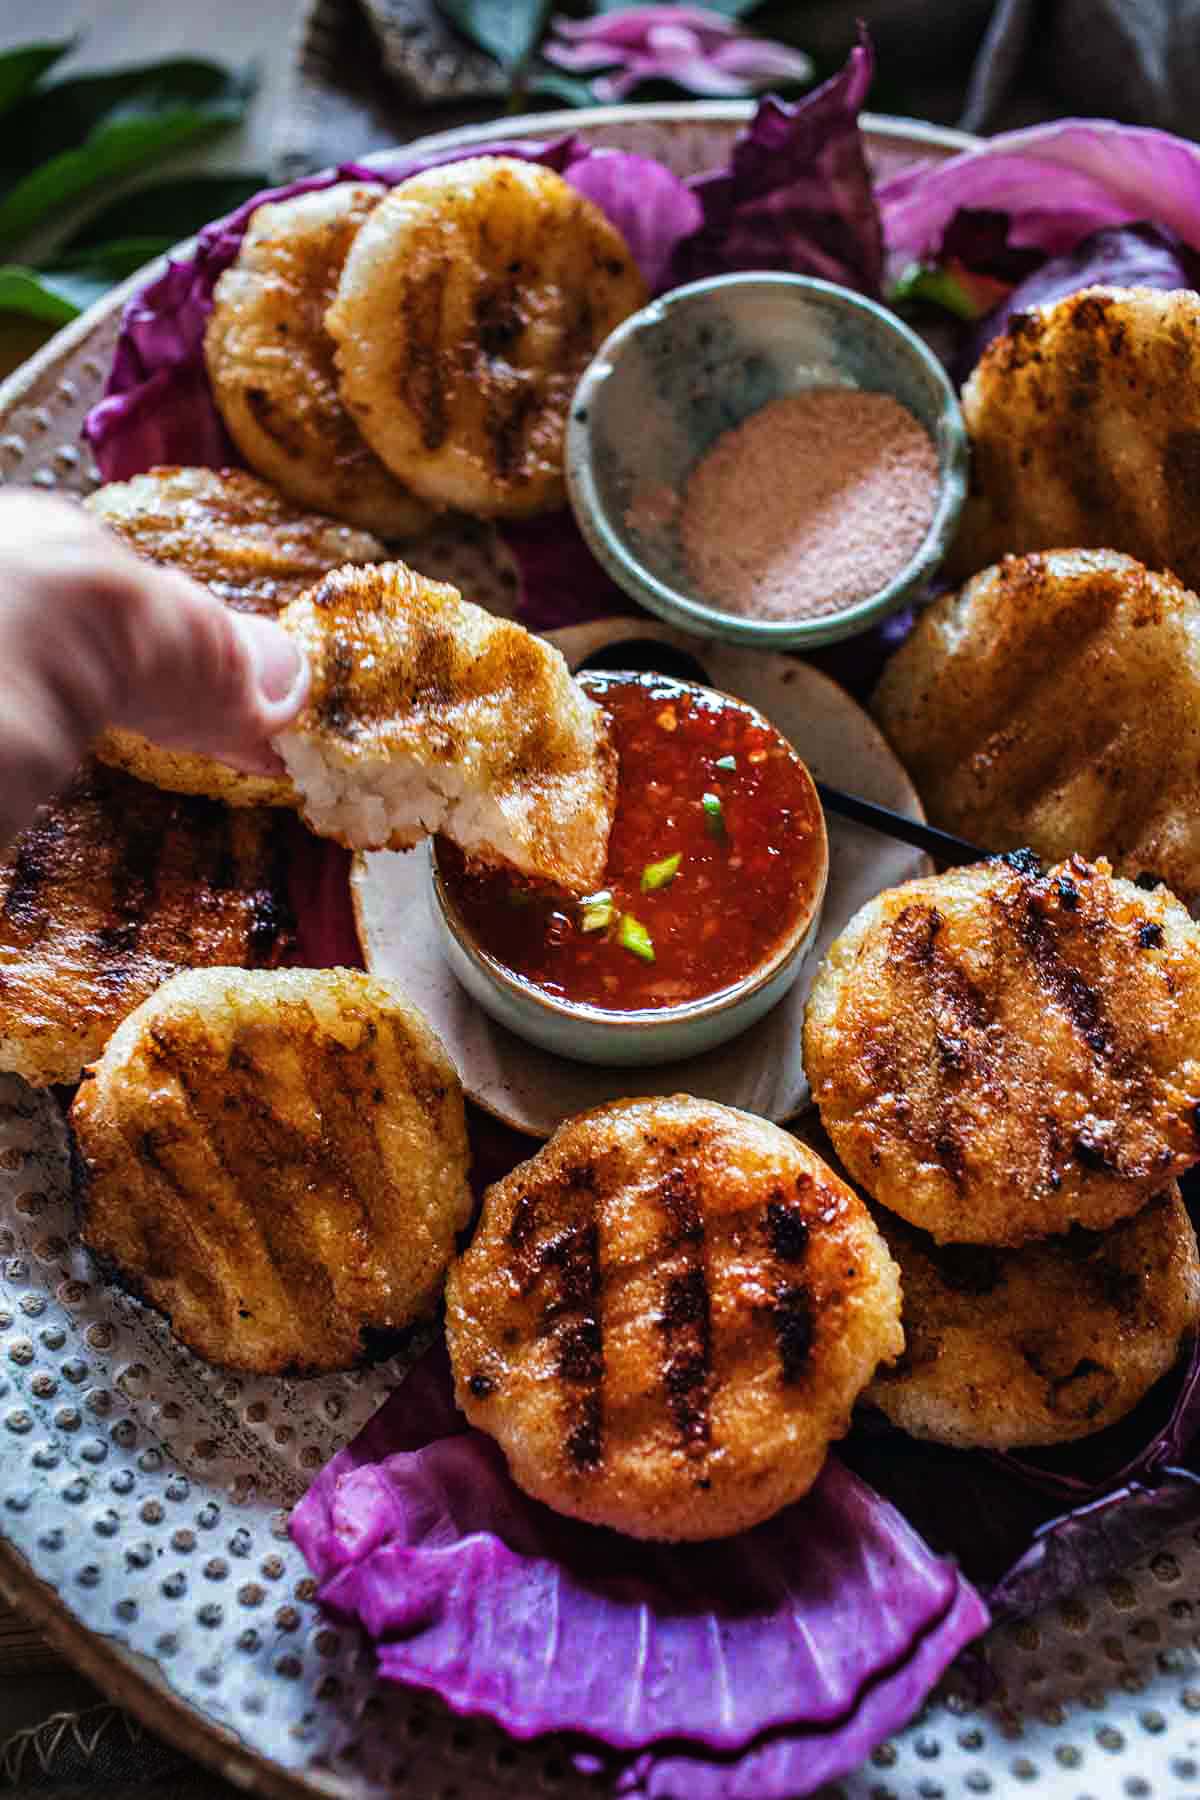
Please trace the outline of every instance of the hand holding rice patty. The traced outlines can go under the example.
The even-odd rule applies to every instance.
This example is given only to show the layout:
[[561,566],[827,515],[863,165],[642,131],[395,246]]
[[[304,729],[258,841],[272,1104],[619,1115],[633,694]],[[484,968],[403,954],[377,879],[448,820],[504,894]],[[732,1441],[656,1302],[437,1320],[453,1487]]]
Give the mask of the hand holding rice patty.
[[306,821],[316,832],[358,849],[407,848],[434,832],[446,833],[474,860],[500,862],[579,893],[600,885],[616,797],[616,761],[605,716],[573,681],[561,653],[538,637],[463,600],[456,590],[393,563],[335,571],[287,609],[281,621],[307,652],[312,678],[307,705],[276,742],[301,797]]

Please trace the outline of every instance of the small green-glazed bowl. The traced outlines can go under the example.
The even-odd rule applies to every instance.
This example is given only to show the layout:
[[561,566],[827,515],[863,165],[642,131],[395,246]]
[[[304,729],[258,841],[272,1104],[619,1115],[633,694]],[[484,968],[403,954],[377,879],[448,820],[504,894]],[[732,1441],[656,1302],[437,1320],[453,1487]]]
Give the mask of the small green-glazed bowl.
[[[968,452],[965,427],[953,388],[937,359],[916,334],[882,306],[847,289],[816,279],[779,273],[747,273],[717,277],[676,289],[623,322],[598,351],[577,386],[568,420],[565,451],[567,487],[575,517],[592,552],[623,591],[664,620],[699,635],[777,651],[812,648],[854,635],[903,606],[935,572],[954,534],[966,490]],[[681,492],[692,468],[719,436],[779,396],[809,388],[838,386],[888,393],[913,413],[933,438],[940,471],[934,517],[915,555],[884,588],[833,614],[790,620],[760,620],[720,609],[693,592],[675,531],[669,526],[639,530],[635,495]]]

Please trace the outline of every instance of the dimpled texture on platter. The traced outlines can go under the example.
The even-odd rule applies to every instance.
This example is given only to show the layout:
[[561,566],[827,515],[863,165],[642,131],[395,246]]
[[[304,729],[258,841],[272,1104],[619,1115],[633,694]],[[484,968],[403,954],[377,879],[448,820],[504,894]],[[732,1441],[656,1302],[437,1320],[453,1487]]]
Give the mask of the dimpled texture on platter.
[[[354,1633],[321,1617],[306,1566],[286,1535],[286,1513],[318,1467],[358,1430],[401,1376],[400,1363],[310,1382],[234,1377],[202,1365],[174,1342],[166,1325],[99,1281],[77,1239],[61,1117],[52,1098],[0,1076],[0,1582],[35,1616],[56,1615],[59,1643],[158,1731],[259,1792],[312,1791],[362,1800],[524,1800],[540,1795],[597,1800],[604,1787],[574,1771],[563,1746],[551,1740],[518,1745],[486,1722],[459,1720],[424,1695],[375,1683],[369,1652]],[[982,1705],[966,1673],[953,1673],[914,1722],[822,1800],[959,1800],[971,1796],[1181,1800],[1200,1791],[1200,1531],[1183,1530],[1108,1584],[1084,1591],[1046,1617],[992,1633],[988,1654],[999,1684]],[[117,310],[69,329],[0,392],[0,481],[85,493],[97,480],[78,428],[102,389],[118,326]],[[594,140],[657,156],[687,175],[726,157],[739,110],[721,105],[678,116],[569,117]],[[486,528],[432,539],[410,558],[431,576],[470,586],[481,603],[511,613],[516,577]],[[891,166],[915,154],[913,142],[883,147]]]

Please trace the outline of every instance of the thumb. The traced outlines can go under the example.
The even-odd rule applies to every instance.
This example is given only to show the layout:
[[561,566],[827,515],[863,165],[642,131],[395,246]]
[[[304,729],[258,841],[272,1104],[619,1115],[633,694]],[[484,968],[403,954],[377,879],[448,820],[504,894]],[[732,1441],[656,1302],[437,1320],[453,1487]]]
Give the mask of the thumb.
[[254,614],[231,614],[231,621],[248,663],[253,700],[265,735],[271,736],[292,721],[303,704],[308,689],[308,668],[301,647],[276,620]]
[[129,685],[119,721],[166,747],[207,753],[247,771],[270,774],[283,773],[283,764],[269,742],[300,710],[308,690],[308,668],[303,652],[278,622],[265,616],[232,612],[206,590],[174,572],[155,571],[161,583],[152,612],[153,629],[142,637],[143,666],[140,678]]

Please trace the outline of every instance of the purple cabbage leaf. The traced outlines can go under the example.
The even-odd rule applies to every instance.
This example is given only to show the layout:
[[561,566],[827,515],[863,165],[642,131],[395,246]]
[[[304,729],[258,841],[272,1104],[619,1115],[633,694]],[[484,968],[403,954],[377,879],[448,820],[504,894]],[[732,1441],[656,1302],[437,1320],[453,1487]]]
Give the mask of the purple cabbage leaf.
[[886,1671],[862,1694],[854,1712],[838,1729],[820,1733],[792,1727],[767,1736],[734,1760],[699,1755],[684,1746],[657,1746],[629,1761],[613,1783],[615,1794],[635,1800],[785,1800],[797,1800],[857,1769],[880,1743],[914,1716],[955,1656],[979,1633],[980,1601],[966,1582],[960,1582],[947,1612],[914,1643],[905,1661]]
[[517,566],[519,584],[516,607],[518,617],[530,630],[545,631],[638,612],[637,604],[621,590],[589,551],[570,510],[562,509],[533,520],[506,522],[499,531]]
[[1154,1547],[1174,1529],[1195,1520],[1200,1511],[1200,1477],[1188,1470],[1165,1468],[1151,1486],[1134,1480],[1038,1525],[1028,1548],[990,1588],[988,1598],[996,1621],[1031,1615],[1082,1586],[1109,1576]]
[[670,271],[670,286],[734,270],[771,269],[815,276],[877,296],[882,289],[883,241],[858,118],[873,76],[873,54],[865,35],[840,72],[792,105],[767,98],[735,143],[728,168],[701,177],[692,184],[704,210],[701,228],[678,245]]
[[905,1721],[957,1650],[987,1627],[987,1610],[951,1562],[934,1556],[898,1512],[833,1457],[810,1495],[763,1526],[730,1540],[693,1546],[646,1545],[559,1516],[517,1490],[495,1445],[454,1412],[444,1349],[429,1354],[356,1441],[322,1471],[291,1517],[293,1534],[321,1583],[321,1599],[334,1613],[357,1619],[376,1641],[381,1675],[436,1691],[455,1711],[487,1714],[518,1738],[565,1730],[591,1739],[601,1759],[651,1751],[621,1768],[617,1791],[666,1793],[682,1758],[706,1795],[797,1795],[858,1763],[879,1738]]
[[1057,256],[1074,249],[1081,239],[1103,228],[1144,221],[1151,205],[1154,223],[1175,233],[1183,242],[1200,250],[1200,145],[1155,129],[1125,126],[1102,120],[1069,119],[1000,135],[947,161],[907,169],[883,183],[876,192],[889,256],[906,261],[936,256],[947,229],[960,211],[994,211],[1009,218],[1009,244]]

